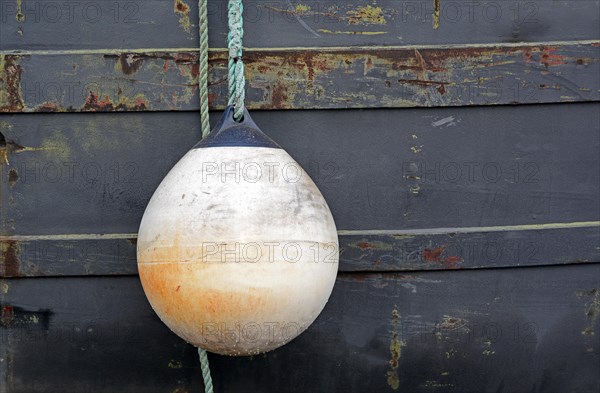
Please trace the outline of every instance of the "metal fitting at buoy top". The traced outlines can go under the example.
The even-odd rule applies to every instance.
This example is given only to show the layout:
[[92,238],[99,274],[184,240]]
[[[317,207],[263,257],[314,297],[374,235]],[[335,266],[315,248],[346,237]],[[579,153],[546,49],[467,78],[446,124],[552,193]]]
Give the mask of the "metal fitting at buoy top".
[[[339,249],[336,227],[328,205],[315,184],[301,166],[282,148],[260,131],[246,110],[241,122],[234,121],[232,107],[228,107],[215,129],[187,153],[166,176],[152,197],[143,216],[138,236],[138,268],[144,290],[154,310],[167,326],[186,341],[212,352],[229,355],[250,355],[272,350],[292,340],[309,326],[323,309],[332,291],[338,269]],[[293,168],[299,173],[295,176],[281,168]]]

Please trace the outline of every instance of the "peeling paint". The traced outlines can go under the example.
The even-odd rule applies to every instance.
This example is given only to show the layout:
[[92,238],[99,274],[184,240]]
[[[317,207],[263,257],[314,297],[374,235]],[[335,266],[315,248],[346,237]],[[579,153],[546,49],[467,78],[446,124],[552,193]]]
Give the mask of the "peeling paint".
[[399,329],[401,316],[396,306],[392,309],[390,325],[391,323],[391,339],[389,348],[390,350],[390,358],[389,363],[390,369],[387,373],[387,384],[394,390],[398,390],[400,383],[398,371],[400,362],[402,347],[406,347],[406,343],[399,338]]
[[264,5],[265,9],[270,9],[282,14],[292,15],[298,17],[302,16],[306,17],[310,16],[315,17],[323,17],[330,20],[332,19],[344,22],[350,25],[386,25],[387,23],[385,16],[384,11],[381,7],[368,5],[358,7],[346,11],[345,14],[340,13],[339,7],[323,7],[323,11],[315,11],[310,6],[302,4],[296,4],[298,5],[286,8],[277,7],[270,5]]
[[23,110],[24,106],[21,88],[21,74],[22,70],[18,62],[20,57],[15,55],[6,55],[0,52],[0,112],[20,112]]
[[434,0],[434,4],[433,21],[433,27],[434,29],[438,29],[439,28],[440,12],[440,0]]
[[349,247],[358,248],[361,250],[380,250],[389,251],[393,249],[392,245],[389,243],[378,241],[369,241],[363,238],[362,240],[348,244]]
[[[9,140],[7,141],[4,136],[0,132],[0,165],[10,165],[9,158],[11,154],[25,152],[36,151],[41,149],[33,147],[26,147],[19,144],[13,141]],[[18,175],[16,172],[11,175],[16,182]],[[9,182],[11,176],[9,170]],[[17,178],[14,177],[17,175]]]
[[380,25],[384,25],[387,23],[382,9],[381,7],[374,7],[370,5],[360,6],[353,10],[346,11],[348,23],[351,24],[363,24],[368,25],[373,24]]
[[[462,334],[467,334],[471,333],[468,323],[469,323],[466,319],[458,317],[447,315],[443,315],[442,321],[435,324],[435,336],[438,341],[442,341],[443,339],[447,338],[449,333]],[[449,356],[447,353],[447,357]]]
[[25,17],[22,11],[22,0],[16,0],[17,11],[16,14],[16,20],[19,22],[23,22],[25,21]]
[[595,336],[596,321],[600,315],[600,288],[593,288],[585,291],[580,291],[576,293],[577,296],[585,301],[584,311],[588,324],[582,331],[581,334],[585,336]]
[[299,14],[305,14],[309,12],[310,12],[311,8],[310,6],[302,4],[297,4],[295,7],[295,12]]
[[443,255],[448,248],[448,244],[441,245],[443,246],[432,248],[424,248],[421,253],[424,261],[430,263],[439,263],[443,265],[445,269],[456,269],[460,268],[462,263],[465,260],[459,256],[451,256]]
[[0,276],[5,277],[17,277],[20,275],[19,270],[20,270],[19,266],[20,262],[19,263],[20,246],[17,241],[11,240],[7,240],[5,241],[0,241],[0,262],[1,260],[0,269]]
[[[248,86],[247,105],[249,109],[284,109],[443,106],[514,103],[514,97],[494,95],[496,90],[488,88],[490,81],[501,79],[507,84],[531,82],[532,94],[538,92],[535,102],[594,101],[598,96],[597,88],[575,77],[578,62],[596,67],[600,60],[589,51],[595,48],[589,43],[564,47],[558,44],[480,45],[442,47],[274,48],[247,50],[245,56]],[[141,49],[128,51],[98,50],[60,53],[37,51],[35,64],[48,64],[58,82],[70,82],[94,75],[94,81],[100,86],[76,98],[77,102],[67,102],[65,97],[49,100],[24,103],[21,92],[21,84],[28,85],[34,74],[46,71],[30,67],[21,71],[19,58],[34,55],[12,54],[0,57],[0,112],[152,111],[197,109],[198,58],[196,51],[179,49],[161,50]],[[222,109],[226,103],[227,52],[223,50],[210,50],[209,93],[211,109]],[[545,76],[540,76],[539,71],[565,66],[561,78],[578,85],[568,94],[550,88],[555,82],[543,83]],[[135,98],[115,93],[122,80],[139,95]],[[381,34],[376,31],[343,31],[325,31],[332,34]],[[84,66],[69,77],[61,68],[80,63]],[[47,55],[56,56],[59,66],[50,65],[40,58]],[[506,67],[507,63],[523,69],[522,74]],[[482,94],[460,94],[475,89]],[[482,76],[474,79],[473,73],[481,71]],[[519,96],[522,103],[530,94]],[[531,74],[523,79],[528,70]],[[555,74],[549,71],[548,78]]]
[[420,146],[411,146],[411,150],[414,154],[418,154],[418,153],[422,152],[423,145],[418,145]]
[[133,100],[123,97],[119,97],[119,100],[115,103],[108,96],[104,96],[104,98],[100,98],[97,93],[90,91],[81,110],[83,112],[100,112],[123,111],[143,111],[149,109],[149,102],[143,94],[136,95]]

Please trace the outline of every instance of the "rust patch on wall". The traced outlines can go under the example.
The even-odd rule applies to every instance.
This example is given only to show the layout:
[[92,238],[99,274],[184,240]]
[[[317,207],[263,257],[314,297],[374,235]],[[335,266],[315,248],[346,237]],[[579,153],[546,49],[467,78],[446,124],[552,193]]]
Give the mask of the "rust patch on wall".
[[191,29],[191,24],[189,16],[190,9],[189,5],[182,0],[174,0],[174,13],[179,16],[179,24],[185,31],[189,33]]
[[120,67],[124,74],[129,75],[135,73],[141,66],[144,60],[140,56],[136,56],[136,54],[128,53],[130,54],[120,54],[119,59]]
[[286,86],[278,80],[273,88],[271,99],[271,103],[272,107],[279,108],[287,108],[288,96]]
[[107,95],[104,99],[99,98],[97,94],[91,91],[88,95],[82,108],[82,111],[112,111],[114,108],[114,106]]
[[65,110],[59,103],[53,102],[45,102],[35,108],[35,112],[46,113],[61,112],[65,112]]
[[12,240],[5,240],[0,242],[0,251],[1,259],[0,272],[2,277],[17,277],[20,275],[19,268],[20,260],[19,262],[20,246],[16,241]]
[[[591,44],[578,49],[570,45],[529,45],[513,46],[484,46],[424,48],[386,48],[284,49],[280,50],[262,49],[244,53],[249,92],[247,106],[251,109],[353,108],[380,107],[484,105],[507,103],[504,96],[493,99],[477,97],[477,102],[467,101],[461,93],[463,89],[486,88],[491,81],[504,78],[535,82],[533,86],[547,96],[542,102],[565,101],[534,78],[506,71],[501,65],[514,64],[526,72],[530,72],[530,66],[537,68],[559,67],[564,64],[596,65],[600,60],[588,51]],[[102,58],[110,58],[114,63],[114,70],[107,68],[107,62],[92,62],[94,68],[85,72],[98,72],[100,86],[87,96],[77,97],[79,101],[66,103],[64,97],[56,101],[36,102],[27,107],[21,94],[21,85],[29,81],[27,72],[40,72],[29,68],[22,74],[15,55],[1,57],[0,78],[0,112],[22,112],[178,110],[192,110],[197,103],[198,57],[196,52],[181,52],[149,51],[132,53],[98,54]],[[210,51],[210,70],[209,93],[211,109],[220,109],[226,105],[227,51]],[[143,98],[123,102],[118,93],[107,96],[98,92],[114,92],[116,81],[124,78],[133,85]],[[590,95],[577,98],[582,101],[593,101],[596,90],[590,85],[581,85],[579,89],[588,89]],[[494,71],[484,71],[481,78],[470,78],[474,71],[495,68]],[[86,59],[75,58],[68,62],[69,66],[80,61],[89,63],[92,55],[87,55]],[[576,71],[569,70],[566,80]],[[365,94],[364,86],[373,94]]]
[[460,264],[464,261],[462,257],[458,256],[447,256],[443,255],[448,248],[448,244],[444,244],[444,245],[440,247],[430,248],[424,248],[421,253],[424,261],[430,263],[438,263],[442,264],[444,268],[449,269],[456,269],[461,268]]
[[0,54],[0,112],[19,112],[23,111],[24,107],[23,99],[21,89],[21,76],[22,70],[18,62],[20,56]]
[[360,249],[365,250],[365,249],[369,249],[373,248],[373,245],[371,243],[365,242],[360,242],[357,244]]
[[544,65],[547,69],[550,66],[558,66],[563,65],[568,63],[565,60],[565,56],[555,53],[557,49],[556,47],[547,47],[542,51],[540,63]]
[[542,65],[546,68],[556,66],[560,66],[568,63],[568,57],[557,53],[558,49],[557,47],[550,47],[540,46],[535,48],[523,48],[523,59],[525,63],[537,63]]
[[8,179],[9,187],[11,188],[15,185],[19,178],[19,176],[17,170],[13,168],[14,169],[10,169],[8,173]]
[[82,112],[100,112],[123,111],[143,111],[149,109],[149,101],[142,95],[137,95],[133,100],[122,97],[115,104],[108,96],[104,96],[104,98],[100,98],[97,93],[90,91],[88,96],[87,96],[84,104],[81,109]]

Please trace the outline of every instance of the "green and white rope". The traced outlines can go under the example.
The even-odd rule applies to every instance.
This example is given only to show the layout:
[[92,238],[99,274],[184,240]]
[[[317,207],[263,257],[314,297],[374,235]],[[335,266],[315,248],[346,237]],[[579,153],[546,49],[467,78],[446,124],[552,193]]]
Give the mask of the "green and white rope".
[[[243,0],[229,0],[228,5],[228,25],[229,29],[228,38],[229,57],[228,62],[228,105],[234,106],[234,119],[241,122],[245,108],[245,85],[244,66],[242,58],[243,48]],[[208,136],[210,132],[208,97],[208,31],[207,8],[207,0],[199,0],[199,21],[200,39],[199,62],[199,92],[202,138]]]
[[[243,5],[242,0],[229,0],[228,7],[228,23],[229,27],[228,42],[229,54],[228,71],[229,105],[234,105],[234,118],[237,122],[242,120],[245,108],[244,104],[245,96],[245,84],[244,67],[242,59],[243,43]],[[199,65],[199,94],[202,137],[208,136],[210,132],[208,97],[208,33],[207,0],[199,0]],[[213,393],[213,387],[208,358],[206,350],[198,348],[200,362],[205,389],[205,393]]]
[[206,137],[210,132],[209,116],[208,93],[208,31],[207,8],[207,0],[199,0],[199,28],[200,32],[199,69],[199,95],[201,124],[202,138]]
[[[229,0],[228,7],[228,23],[229,27],[228,40],[229,55],[228,70],[228,82],[229,96],[228,105],[234,105],[234,118],[237,122],[242,120],[245,108],[244,104],[245,96],[245,84],[244,67],[242,59],[243,45],[243,5],[242,0]],[[208,136],[210,132],[208,97],[208,33],[207,0],[199,0],[199,36],[200,40],[199,51],[199,90],[200,110],[202,137]],[[205,389],[205,393],[213,393],[213,387],[208,358],[206,350],[198,348],[200,362]]]
[[[200,111],[202,138],[208,136],[210,132],[208,97],[208,30],[207,7],[207,0],[199,0],[199,32],[200,44],[199,49],[199,89]],[[203,380],[204,381],[205,393],[213,393],[213,387],[208,358],[206,350],[198,347],[198,352],[200,361]]]
[[228,24],[229,28],[228,39],[229,56],[228,69],[228,78],[229,98],[228,105],[233,105],[234,109],[234,120],[241,121],[244,112],[245,88],[244,66],[242,58],[243,45],[243,4],[242,0],[229,0],[228,5]]
[[200,360],[202,373],[204,384],[205,389],[205,393],[213,393],[213,387],[209,364],[206,350],[202,349],[203,348],[198,348],[198,352]]

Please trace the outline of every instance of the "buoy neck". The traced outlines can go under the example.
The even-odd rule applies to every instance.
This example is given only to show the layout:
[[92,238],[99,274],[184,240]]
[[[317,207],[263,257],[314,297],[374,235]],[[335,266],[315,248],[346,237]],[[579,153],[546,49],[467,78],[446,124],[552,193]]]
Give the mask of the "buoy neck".
[[274,148],[281,149],[279,145],[261,131],[252,119],[247,110],[244,110],[243,119],[239,122],[235,121],[233,116],[234,112],[233,106],[228,106],[225,110],[221,118],[209,135],[194,146],[193,149],[202,148],[231,146],[260,147]]

